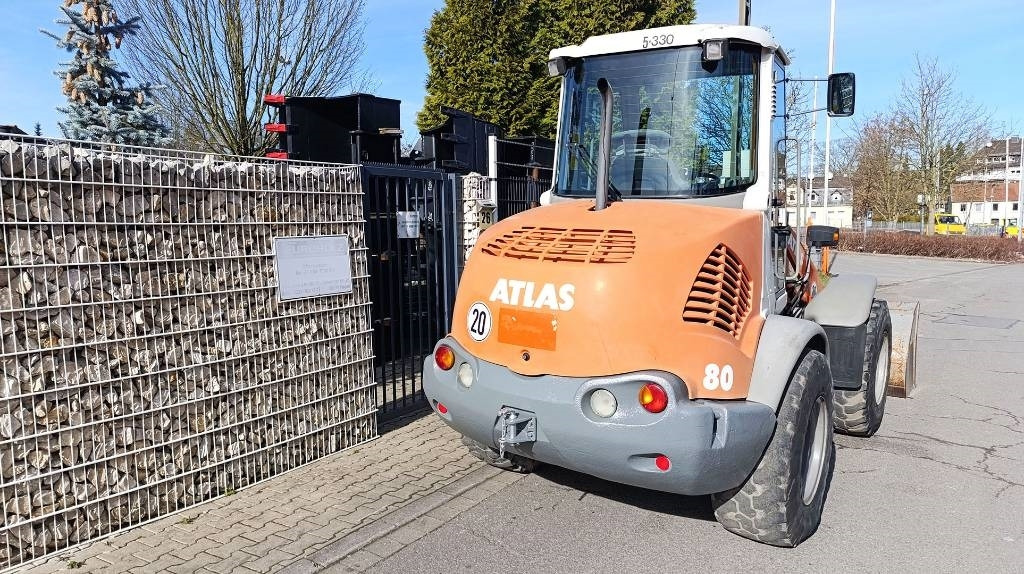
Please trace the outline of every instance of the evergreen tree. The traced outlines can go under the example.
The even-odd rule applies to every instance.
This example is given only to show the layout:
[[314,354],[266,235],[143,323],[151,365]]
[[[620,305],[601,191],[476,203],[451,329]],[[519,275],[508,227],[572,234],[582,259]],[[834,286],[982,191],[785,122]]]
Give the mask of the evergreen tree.
[[[152,102],[153,86],[127,86],[128,75],[120,70],[111,55],[111,48],[119,48],[124,38],[138,31],[137,17],[122,22],[114,10],[111,0],[65,0],[61,9],[67,17],[56,22],[69,28],[63,38],[44,30],[43,33],[55,39],[60,47],[73,54],[73,60],[63,64],[56,74],[62,81],[62,90],[69,100],[67,107],[58,108],[67,118],[59,124],[64,136],[73,139],[145,146],[162,146],[169,142],[168,131],[159,118],[160,108]],[[72,9],[77,4],[83,5],[80,11]]]
[[40,122],[36,122],[34,128],[34,134],[37,138],[42,136],[42,130]]
[[421,129],[431,128],[444,120],[438,109],[444,105],[455,107],[502,126],[510,136],[532,135],[554,136],[557,119],[559,79],[547,77],[547,58],[550,50],[564,45],[577,44],[594,35],[689,23],[694,17],[693,0],[595,0],[587,2],[576,0],[447,0],[444,8],[435,13],[425,36],[425,50],[429,66],[426,100],[416,122]]

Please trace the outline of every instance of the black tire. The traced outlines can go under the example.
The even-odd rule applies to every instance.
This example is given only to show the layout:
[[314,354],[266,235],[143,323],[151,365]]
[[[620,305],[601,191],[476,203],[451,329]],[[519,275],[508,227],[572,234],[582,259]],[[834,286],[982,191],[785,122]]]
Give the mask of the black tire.
[[[834,423],[836,431],[844,434],[865,437],[872,436],[880,427],[884,414],[891,356],[891,320],[886,301],[882,300],[875,300],[872,305],[867,324],[862,382],[861,388],[854,390],[835,390],[833,394],[834,400]],[[879,361],[884,358],[882,381],[878,380]]]
[[711,496],[716,518],[727,530],[744,537],[774,546],[795,547],[817,530],[833,473],[835,456],[832,420],[832,378],[827,359],[820,351],[807,350],[792,375],[778,412],[776,430],[758,465],[741,487]]
[[490,465],[501,469],[524,474],[533,472],[540,464],[538,461],[509,453],[500,458],[498,451],[492,448],[471,439],[463,435],[462,442],[473,456]]

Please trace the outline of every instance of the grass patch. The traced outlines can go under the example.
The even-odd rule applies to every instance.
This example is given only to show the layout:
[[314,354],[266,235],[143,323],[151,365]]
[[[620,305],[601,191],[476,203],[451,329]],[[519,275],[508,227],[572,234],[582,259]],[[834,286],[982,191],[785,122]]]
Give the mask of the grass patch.
[[77,569],[84,566],[84,562],[71,559],[66,561],[66,567],[69,569]]
[[1015,262],[1024,261],[1024,247],[1014,239],[983,236],[957,236],[937,235],[929,236],[912,233],[871,232],[866,235],[858,231],[846,230],[841,233],[838,248],[843,251],[884,254],[1007,262]]
[[179,522],[179,524],[187,524],[185,525],[193,524],[198,518],[200,514],[195,514],[197,515],[187,516],[183,517]]

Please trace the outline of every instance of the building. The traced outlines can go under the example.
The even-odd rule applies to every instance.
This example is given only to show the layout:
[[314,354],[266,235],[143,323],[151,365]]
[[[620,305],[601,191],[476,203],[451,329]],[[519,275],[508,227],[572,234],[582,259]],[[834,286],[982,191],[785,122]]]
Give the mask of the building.
[[[828,225],[844,228],[849,228],[853,226],[853,185],[849,178],[838,176],[830,180],[828,204],[826,217],[824,202],[824,182],[822,178],[815,178],[809,188],[804,190],[802,224],[811,224]],[[795,182],[791,182],[787,187],[786,211],[788,219],[791,224],[797,224],[797,216],[798,190]],[[802,179],[801,184],[805,183]]]
[[957,182],[951,185],[952,213],[959,216],[964,223],[970,225],[1015,225],[1020,217],[1020,180],[1012,181],[1002,180],[998,181],[989,181]]
[[951,211],[969,225],[1015,225],[1020,217],[1021,160],[1024,153],[1024,140],[1016,137],[992,140],[976,154],[974,164],[957,178],[951,186],[950,193]]
[[28,135],[16,125],[0,125],[0,134],[23,135]]

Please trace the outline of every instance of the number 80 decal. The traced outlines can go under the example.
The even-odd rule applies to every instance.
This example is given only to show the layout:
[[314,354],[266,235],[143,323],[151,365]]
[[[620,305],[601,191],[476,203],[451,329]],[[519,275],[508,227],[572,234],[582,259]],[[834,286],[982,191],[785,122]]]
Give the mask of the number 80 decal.
[[705,389],[710,390],[717,390],[720,386],[723,391],[728,391],[732,389],[734,376],[732,366],[727,364],[720,367],[715,363],[710,363],[706,365],[704,372],[705,375],[702,382]]
[[484,341],[489,335],[492,325],[492,316],[488,307],[482,302],[477,302],[472,305],[467,316],[467,329],[471,338],[475,341],[480,342]]

